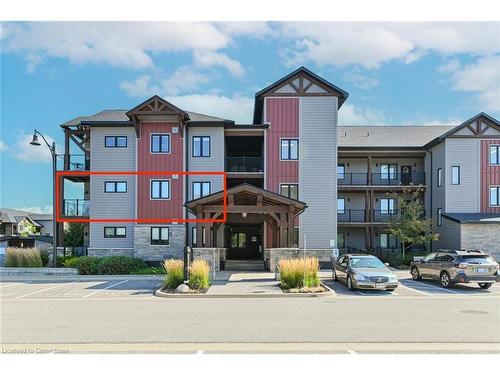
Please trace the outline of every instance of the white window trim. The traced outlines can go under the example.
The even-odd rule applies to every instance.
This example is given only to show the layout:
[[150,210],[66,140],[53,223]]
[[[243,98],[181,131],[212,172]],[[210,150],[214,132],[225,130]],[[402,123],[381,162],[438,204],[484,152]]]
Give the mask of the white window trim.
[[494,188],[498,188],[500,191],[500,185],[489,185],[488,192],[488,206],[492,208],[496,208],[500,207],[500,192],[499,192],[498,196],[499,194],[497,205],[491,205],[491,189]]
[[[347,199],[344,197],[337,197],[337,213],[344,214],[347,212],[347,208],[346,205]],[[340,211],[339,209],[338,202],[339,200],[343,200],[344,202],[344,207],[343,211]]]
[[443,187],[443,169],[441,168],[437,168],[436,171],[436,187]]
[[[455,185],[453,186],[461,185],[461,166],[457,165],[453,165],[451,166],[450,175],[450,185]],[[458,168],[458,183],[454,183],[453,180],[453,172],[454,168]]]
[[[170,235],[170,227],[168,226],[154,226],[154,225],[149,227],[149,231],[150,237],[149,246],[158,247],[156,246],[169,247],[171,246]],[[168,239],[169,243],[168,245],[160,244],[151,244],[152,238],[151,231],[152,233],[152,228],[168,228]],[[161,231],[160,232],[161,234]]]
[[[167,155],[171,154],[172,148],[172,137],[171,133],[159,132],[151,132],[149,135],[149,154],[152,155]],[[168,144],[169,151],[167,152],[152,152],[152,139],[153,135],[168,135],[169,137],[169,146]]]
[[[171,179],[164,179],[151,178],[149,181],[150,195],[149,193],[150,200],[155,201],[162,200],[166,201],[171,200]],[[169,182],[168,187],[169,185],[168,198],[152,198],[152,181],[167,181]]]
[[[488,146],[488,160],[489,166],[494,167],[500,167],[500,144],[491,144],[489,145]],[[491,150],[490,152],[491,147],[496,147],[494,146],[498,147],[497,158],[498,156],[499,163],[497,164],[492,164],[491,161]]]
[[[300,141],[298,137],[281,137],[279,140],[279,148],[278,146],[279,152],[279,157],[280,161],[287,162],[298,162],[300,159]],[[282,140],[297,140],[297,144],[298,150],[297,159],[282,159],[282,154],[281,150]]]

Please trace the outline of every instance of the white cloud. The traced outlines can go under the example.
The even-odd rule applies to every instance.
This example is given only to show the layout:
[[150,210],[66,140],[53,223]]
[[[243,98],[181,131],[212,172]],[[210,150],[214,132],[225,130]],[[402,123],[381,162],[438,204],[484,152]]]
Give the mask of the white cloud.
[[361,73],[357,70],[351,70],[344,75],[344,79],[352,83],[357,87],[367,90],[371,89],[377,86],[379,82],[378,81],[377,79]]
[[385,118],[381,112],[365,107],[360,107],[347,103],[346,103],[339,109],[339,121],[338,119],[340,125],[377,125],[385,123]]
[[259,39],[270,36],[276,35],[276,30],[274,30],[268,22],[252,22],[223,22],[215,24],[217,28],[227,35],[236,36],[248,36]]
[[27,207],[15,208],[16,210],[32,212],[32,213],[43,214],[51,214],[52,212],[52,205],[48,205],[43,208],[38,206]]
[[253,111],[254,99],[247,97],[235,95],[233,97],[229,97],[215,94],[195,94],[189,95],[171,97],[167,97],[166,99],[182,109],[205,114],[220,117],[231,120],[233,120],[238,123],[251,123],[253,119]]
[[[36,163],[43,162],[51,162],[51,154],[42,139],[38,138],[42,146],[33,146],[29,144],[32,140],[32,134],[26,134],[22,133],[19,137],[16,143],[15,148],[16,152],[12,153],[13,156],[18,159],[23,161]],[[48,143],[51,144],[54,140],[50,137],[46,136],[45,137]]]
[[226,55],[221,53],[210,51],[194,51],[194,57],[195,63],[199,66],[203,67],[207,67],[220,66],[226,68],[232,76],[241,77],[244,73],[244,69],[238,61],[230,58]]
[[29,23],[4,23],[2,30],[2,48],[8,52],[21,52],[42,58],[46,56],[64,58],[74,63],[81,64],[90,62],[95,63],[100,63],[129,68],[140,69],[153,66],[152,54],[160,52],[171,52],[203,50],[213,51],[226,47],[232,40],[209,22],[54,22],[31,22]]
[[9,148],[8,145],[6,143],[0,140],[0,152],[3,151],[9,150],[7,149]]
[[201,85],[209,82],[209,78],[205,75],[198,72],[189,67],[181,67],[170,76],[167,78],[159,80],[153,80],[150,75],[142,75],[131,81],[124,81],[120,84],[120,88],[124,90],[129,96],[139,96],[137,97],[150,96],[156,94],[162,96],[177,95],[181,93],[191,92],[196,89]]
[[456,66],[452,76],[454,82],[453,87],[457,91],[472,92],[476,94],[480,105],[482,106],[481,110],[500,112],[500,55],[495,56],[491,56],[480,59],[474,63],[460,67]]
[[454,23],[418,23],[414,22],[396,23],[338,22],[329,23],[315,22],[292,22],[278,24],[282,36],[297,40],[294,48],[288,50],[286,54],[286,63],[293,65],[303,62],[312,61],[320,65],[329,65],[344,66],[350,64],[355,64],[370,69],[379,67],[383,63],[395,60],[399,60],[409,63],[417,60],[428,52],[435,52],[446,55],[466,53],[477,55],[487,55],[500,52],[500,23],[491,22],[473,23],[458,22]]

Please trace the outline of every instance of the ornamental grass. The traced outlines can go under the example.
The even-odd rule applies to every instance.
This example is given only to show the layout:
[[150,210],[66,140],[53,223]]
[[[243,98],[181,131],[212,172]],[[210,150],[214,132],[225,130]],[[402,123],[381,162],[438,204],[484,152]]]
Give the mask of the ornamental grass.
[[279,260],[278,264],[280,275],[281,285],[283,289],[288,289],[308,287],[316,287],[320,285],[318,274],[319,268],[319,262],[317,258],[309,258],[283,259]]
[[175,289],[184,282],[184,278],[183,261],[176,259],[170,259],[162,262],[162,265],[165,271],[166,275],[164,283],[164,288],[171,289]]
[[8,247],[6,251],[5,258],[5,267],[42,267],[43,265],[41,256],[40,251],[36,248],[24,248]]
[[200,290],[204,290],[208,289],[210,285],[209,274],[210,269],[207,260],[197,259],[192,262],[190,268],[190,277],[188,285],[191,289]]

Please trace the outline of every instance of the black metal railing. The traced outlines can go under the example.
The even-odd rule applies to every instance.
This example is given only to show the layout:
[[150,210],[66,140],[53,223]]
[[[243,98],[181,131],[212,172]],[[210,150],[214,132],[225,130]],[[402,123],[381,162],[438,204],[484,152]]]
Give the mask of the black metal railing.
[[347,186],[362,186],[366,185],[373,186],[400,186],[421,185],[425,184],[425,172],[414,172],[412,173],[337,173],[337,184]]
[[264,171],[263,164],[263,157],[245,156],[238,156],[236,157],[230,156],[225,158],[226,166],[226,172],[255,172],[259,173]]
[[89,216],[89,199],[65,199],[63,202],[63,216]]
[[339,211],[338,209],[337,214],[337,221],[340,222],[346,222],[350,223],[355,222],[366,222],[368,218],[367,217],[367,210],[353,210],[349,209],[347,210]]
[[88,155],[82,154],[57,154],[57,170],[78,171],[86,171],[90,170],[90,159]]
[[389,222],[395,220],[399,220],[401,215],[400,216],[400,211],[395,209],[391,209],[387,210],[373,210],[372,220],[370,221],[375,222]]

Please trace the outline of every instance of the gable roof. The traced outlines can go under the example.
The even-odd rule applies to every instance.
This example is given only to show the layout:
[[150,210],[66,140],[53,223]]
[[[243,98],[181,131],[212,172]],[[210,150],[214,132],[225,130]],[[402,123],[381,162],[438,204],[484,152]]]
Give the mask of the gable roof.
[[[497,130],[500,135],[500,122],[494,118],[483,112],[482,112],[475,116],[472,117],[441,135],[430,141],[424,147],[428,148],[440,143],[445,139],[450,136],[458,135],[459,132],[466,128],[469,128],[471,136],[475,135],[480,137],[488,128],[492,127]],[[485,127],[480,124],[480,120],[486,120],[487,123]],[[476,122],[477,122],[477,126],[475,128],[470,126]]]
[[37,227],[43,226],[34,218],[37,216],[39,217],[39,220],[52,220],[52,215],[47,215],[51,217],[48,219],[44,219],[45,214],[35,214],[31,212],[5,208],[0,208],[0,222],[5,223],[18,223],[25,219],[27,219],[31,222]]
[[[263,96],[268,93],[278,88],[294,77],[303,75],[308,77],[307,78],[314,83],[318,83],[325,88],[327,88],[331,93],[335,93],[339,98],[339,102],[338,109],[342,106],[349,94],[345,91],[319,76],[303,66],[299,67],[299,68],[266,87],[255,94],[254,117],[253,122],[257,124],[262,116],[263,106]],[[292,93],[287,95],[295,95]]]

